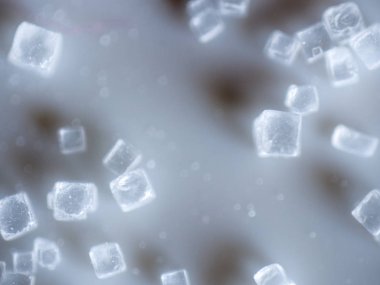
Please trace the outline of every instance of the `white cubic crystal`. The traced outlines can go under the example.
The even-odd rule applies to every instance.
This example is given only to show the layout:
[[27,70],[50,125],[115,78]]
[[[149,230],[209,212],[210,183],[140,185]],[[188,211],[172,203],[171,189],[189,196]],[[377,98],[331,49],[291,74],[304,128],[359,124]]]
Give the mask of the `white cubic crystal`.
[[351,2],[346,2],[339,5],[331,7],[324,12],[323,16],[323,20],[327,30],[330,36],[330,38],[338,42],[345,41],[362,30],[364,28],[364,24],[362,16],[360,11],[358,7],[355,3]]
[[23,22],[18,26],[8,58],[9,61],[16,66],[21,68],[35,71],[44,76],[49,76],[54,73],[58,59],[60,55],[62,43],[62,35],[58,33],[50,31],[27,22]]
[[15,273],[7,272],[4,277],[2,281],[1,285],[34,285],[35,281],[35,278],[32,276],[25,275],[20,273]]
[[369,192],[364,198],[355,208],[352,212],[353,217],[369,232],[378,240],[380,239],[380,191],[376,189]]
[[342,125],[338,125],[334,130],[331,140],[332,145],[337,149],[345,152],[353,154],[358,156],[367,157],[373,156],[377,148],[378,144],[378,138],[364,134],[346,126]]
[[318,111],[319,107],[319,99],[318,92],[316,87],[311,85],[304,85],[302,86],[292,85],[288,88],[287,95],[285,101],[285,105],[293,112],[302,115],[306,115]]
[[257,284],[258,285],[295,285],[293,281],[289,280],[282,266],[278,264],[273,264],[266,266],[261,269],[254,275],[254,279]]
[[284,64],[289,65],[293,62],[299,50],[300,45],[296,38],[290,36],[276,29],[270,36],[268,40],[264,49],[265,53],[269,58]]
[[87,218],[87,214],[96,210],[97,206],[97,188],[95,184],[89,183],[65,182],[58,182],[54,184],[53,193],[53,204],[54,218],[57,220],[62,221],[83,220]]
[[32,275],[36,272],[37,266],[37,262],[35,253],[33,251],[29,252],[17,252],[13,253],[13,264],[14,272],[23,274],[28,275]]
[[147,175],[145,171],[141,169],[135,169],[137,170],[127,171],[123,174],[112,181],[111,181],[110,185],[111,191],[115,199],[123,212],[128,212],[145,205],[151,202],[156,196],[152,186]]
[[0,261],[0,284],[2,280],[5,275],[6,271],[6,263],[2,261]]
[[31,231],[36,228],[38,224],[34,214],[28,197],[26,193],[22,192],[17,194],[6,197],[0,200],[0,232],[2,236],[5,240],[12,240],[21,236]]
[[46,239],[40,238],[36,238],[34,242],[34,249],[37,259],[38,264],[42,267],[50,270],[54,270],[60,262],[61,260],[60,251],[56,243]]
[[105,243],[92,247],[89,253],[90,258],[96,275],[99,279],[102,279],[110,277],[123,272],[126,270],[126,266],[122,252],[119,245],[116,243]]
[[345,47],[337,47],[330,50],[326,53],[326,65],[329,77],[332,83],[335,87],[345,86],[357,83],[359,80],[359,72],[358,65],[350,50]]
[[58,137],[60,149],[62,154],[71,154],[75,153],[84,152],[86,149],[86,136],[84,128],[81,126],[77,126],[75,127],[65,127],[58,130]]
[[250,2],[250,0],[219,0],[219,8],[221,15],[228,16],[243,17],[247,15]]
[[380,67],[380,24],[375,24],[365,29],[358,34],[352,38],[350,42],[351,46],[357,55],[369,70],[373,70]]
[[132,168],[140,162],[142,157],[140,153],[131,145],[120,139],[119,139],[103,160],[104,166],[114,173],[118,175],[124,173],[127,169]]
[[186,270],[177,270],[179,271],[174,271],[165,273],[161,275],[161,279],[162,285],[190,285],[190,283],[188,275]]
[[297,37],[300,43],[306,59],[309,63],[313,62],[322,57],[324,53],[331,47],[331,40],[329,36],[323,23],[318,23],[305,29],[297,33]]
[[257,152],[260,157],[295,157],[301,154],[301,144],[300,140],[302,120],[301,115],[286,112],[271,110],[266,110],[261,113],[259,117],[255,119],[253,126],[254,130],[254,135],[256,143]]
[[193,32],[201,43],[206,43],[212,40],[222,33],[224,29],[224,24],[217,10],[212,8],[209,8],[204,10],[193,16],[190,20],[190,27]]

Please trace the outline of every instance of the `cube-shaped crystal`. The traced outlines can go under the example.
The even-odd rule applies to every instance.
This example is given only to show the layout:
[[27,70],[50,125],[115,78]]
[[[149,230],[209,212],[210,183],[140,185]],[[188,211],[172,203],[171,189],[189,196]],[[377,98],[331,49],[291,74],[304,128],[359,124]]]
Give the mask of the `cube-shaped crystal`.
[[350,50],[345,47],[337,47],[330,50],[326,53],[326,65],[329,77],[332,83],[335,87],[345,86],[357,83],[359,80],[359,72],[358,65]]
[[105,157],[104,156],[103,162],[104,166],[114,173],[118,175],[124,173],[127,169],[132,168],[140,162],[142,157],[140,153],[131,145],[120,139],[119,139],[113,147]]
[[357,55],[369,70],[373,70],[380,67],[380,24],[375,24],[365,29],[358,34],[352,38],[350,42],[351,46]]
[[0,284],[6,272],[6,263],[2,261],[0,261]]
[[152,186],[147,175],[145,171],[141,169],[135,169],[137,170],[128,171],[123,174],[112,181],[111,181],[110,185],[111,191],[115,199],[123,212],[128,212],[145,205],[151,202],[156,196]]
[[367,157],[373,156],[377,148],[378,144],[378,138],[364,134],[346,126],[342,125],[338,125],[334,130],[331,140],[332,145],[337,149],[345,152],[353,154],[358,156]]
[[289,66],[293,62],[295,58],[298,53],[300,45],[297,39],[286,34],[276,29],[270,36],[268,40],[264,49],[265,54],[271,59]]
[[126,266],[122,252],[119,245],[116,243],[105,243],[92,247],[89,253],[90,258],[96,275],[99,279],[102,279],[110,277],[123,272],[126,270]]
[[287,95],[285,101],[285,105],[294,113],[302,115],[306,115],[318,111],[319,107],[319,99],[318,92],[316,87],[311,85],[304,85],[302,86],[292,85],[288,88]]
[[0,232],[2,236],[5,240],[12,240],[21,236],[27,233],[36,228],[38,224],[34,214],[28,197],[26,193],[22,192],[17,194],[6,197],[0,200]]
[[162,285],[190,285],[190,281],[186,270],[178,270],[176,271],[168,272],[161,275],[161,279]]
[[86,136],[84,128],[81,126],[76,126],[74,127],[65,127],[58,130],[58,137],[60,149],[62,154],[71,154],[75,153],[84,152],[86,149]]
[[14,272],[23,274],[27,275],[31,275],[36,272],[37,268],[37,261],[35,253],[33,251],[29,252],[17,252],[13,253],[13,264]]
[[219,0],[219,8],[221,15],[228,16],[243,17],[247,15],[250,2],[250,0]]
[[54,218],[60,221],[64,221],[83,220],[87,218],[87,214],[96,210],[97,206],[97,188],[95,184],[89,183],[65,182],[58,182],[54,184],[53,193],[53,198],[52,205],[54,213]]
[[266,266],[261,269],[254,275],[254,279],[257,284],[258,285],[296,285],[290,280],[289,280],[282,266],[278,264],[273,264]]
[[300,43],[305,56],[306,60],[310,63],[315,61],[323,56],[324,52],[331,48],[331,40],[329,36],[323,23],[318,23],[305,29],[297,33],[297,37]]
[[301,144],[300,140],[302,119],[300,115],[286,112],[271,110],[266,110],[261,113],[259,117],[255,119],[253,126],[254,130],[254,135],[256,143],[257,152],[260,157],[295,157],[301,154]]
[[21,68],[35,71],[44,76],[49,76],[54,73],[58,59],[60,55],[62,43],[62,38],[61,34],[47,30],[30,23],[24,22],[18,26],[11,49],[8,56],[8,60],[14,65]]
[[56,243],[46,239],[41,238],[37,238],[34,242],[34,249],[38,263],[41,267],[46,268],[50,270],[54,270],[60,262],[61,260],[60,251]]
[[364,28],[364,24],[362,16],[360,11],[358,7],[355,3],[351,2],[346,2],[339,5],[331,7],[324,12],[323,17],[323,21],[330,36],[330,38],[338,42],[345,41],[362,30]]
[[35,281],[35,278],[31,276],[26,275],[19,273],[15,273],[7,272],[4,277],[2,281],[1,285],[34,285]]
[[212,40],[222,33],[224,29],[224,24],[221,17],[219,13],[216,9],[212,8],[208,8],[191,17],[189,25],[191,29],[201,43],[206,43]]

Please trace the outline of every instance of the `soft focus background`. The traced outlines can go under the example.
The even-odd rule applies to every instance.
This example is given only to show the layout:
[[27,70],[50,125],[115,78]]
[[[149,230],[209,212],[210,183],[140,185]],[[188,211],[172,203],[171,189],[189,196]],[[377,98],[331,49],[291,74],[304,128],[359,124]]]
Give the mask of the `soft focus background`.
[[[273,0],[252,0],[249,16],[245,19],[230,19],[223,35],[207,45],[199,44],[189,30],[184,12],[185,1],[173,0],[48,0],[0,0],[0,120],[1,124],[0,139],[0,198],[19,191],[27,191],[39,221],[38,229],[13,242],[0,241],[0,260],[5,260],[10,267],[12,251],[32,249],[33,238],[40,236],[57,241],[61,246],[63,261],[56,271],[39,270],[36,284],[46,285],[87,284],[160,284],[160,273],[186,267],[193,285],[234,285],[253,284],[253,275],[259,268],[273,262],[281,263],[297,285],[379,284],[380,247],[372,238],[350,215],[352,208],[370,190],[380,186],[379,155],[369,159],[362,159],[334,150],[330,144],[330,136],[335,125],[342,123],[373,135],[380,136],[380,100],[378,88],[380,71],[368,72],[362,66],[360,83],[354,86],[338,89],[331,87],[327,79],[323,60],[307,66],[301,56],[292,67],[284,67],[266,59],[262,50],[272,29],[280,29],[291,34],[320,20],[323,10],[339,1]],[[320,112],[305,118],[303,123],[302,156],[296,159],[260,159],[256,155],[251,133],[252,120],[264,109],[285,109],[283,102],[287,86],[292,84],[315,83],[320,91]],[[136,146],[144,155],[143,165],[148,171],[157,193],[156,202],[130,213],[122,213],[110,193],[108,185],[113,176],[101,165],[102,158],[118,138],[123,138]],[[63,53],[54,77],[46,79],[10,66],[6,59],[17,25],[24,20],[62,33],[64,37]],[[97,212],[89,215],[88,221],[65,223],[55,221],[46,206],[46,195],[56,180],[88,181],[96,183],[100,191],[100,204]],[[97,280],[87,255],[90,247],[106,241],[117,241],[123,249],[128,267],[127,272],[109,279]],[[59,153],[56,136],[57,128],[75,123],[83,124],[88,134],[88,152],[79,155],[64,156]],[[357,1],[368,24],[379,21],[380,2],[375,0]]]

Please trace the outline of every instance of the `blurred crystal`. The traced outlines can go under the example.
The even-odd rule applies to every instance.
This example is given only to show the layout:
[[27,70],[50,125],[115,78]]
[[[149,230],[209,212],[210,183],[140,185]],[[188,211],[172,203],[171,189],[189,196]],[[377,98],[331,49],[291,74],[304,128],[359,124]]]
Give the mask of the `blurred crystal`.
[[290,280],[289,280],[282,266],[278,264],[273,264],[266,266],[261,269],[254,275],[254,279],[257,284],[258,285],[296,285]]
[[78,126],[74,127],[66,127],[59,129],[58,133],[58,137],[60,149],[63,154],[71,154],[75,153],[84,152],[86,149],[86,136],[84,128],[81,126]]
[[37,266],[37,262],[35,253],[32,251],[28,252],[17,252],[13,253],[13,266],[14,272],[23,274],[28,275],[32,275],[36,272]]
[[140,153],[131,145],[120,139],[119,139],[103,160],[103,163],[106,168],[118,175],[120,175],[126,171],[127,169],[132,168],[140,162],[142,157]]
[[345,47],[337,47],[330,50],[326,53],[326,64],[328,73],[331,81],[333,85],[337,87],[350,85],[359,82],[359,72],[358,65],[350,50]]
[[14,37],[13,43],[10,51],[8,55],[8,60],[14,65],[21,68],[35,71],[44,76],[49,76],[54,73],[58,59],[60,55],[62,43],[62,35],[45,29],[43,28],[27,22],[22,22],[18,27]]
[[311,26],[297,33],[297,37],[301,45],[303,51],[306,58],[309,63],[313,62],[322,57],[324,53],[331,48],[331,40],[329,36],[323,23],[318,23]]
[[338,41],[343,41],[347,40],[351,37],[359,32],[364,28],[364,24],[362,16],[360,11],[357,5],[353,2],[346,2],[335,6],[331,7],[324,12],[323,16],[323,20],[331,39]]
[[6,197],[0,200],[0,232],[2,236],[5,240],[12,240],[17,238],[31,231],[36,228],[38,224],[34,214],[28,197],[26,193],[22,192],[17,194]]
[[288,112],[277,111],[273,110],[265,110],[255,120],[253,125],[254,129],[254,135],[256,143],[257,152],[260,157],[295,157],[300,155],[301,149],[301,144],[300,140],[302,119],[299,115]]
[[0,261],[0,284],[2,280],[3,279],[6,272],[6,263],[2,261]]
[[264,49],[265,53],[269,58],[287,65],[290,65],[294,60],[299,50],[300,45],[298,41],[293,37],[291,37],[284,33],[276,29],[270,36]]
[[338,125],[334,130],[331,140],[333,147],[339,150],[359,156],[366,157],[373,156],[377,148],[378,143],[378,139],[375,137],[367,135],[350,128],[343,125]]
[[100,279],[111,277],[115,275],[123,272],[126,270],[126,266],[122,252],[119,245],[116,243],[105,243],[92,247],[89,254],[96,276]]
[[35,282],[35,278],[34,277],[18,273],[15,273],[7,272],[4,277],[2,281],[1,285],[34,285]]
[[319,99],[318,92],[316,87],[311,85],[302,85],[304,86],[291,85],[288,89],[287,95],[285,101],[285,105],[294,113],[302,115],[306,115],[318,111],[319,107]]
[[186,270],[177,270],[179,271],[174,271],[165,273],[161,275],[161,279],[162,285],[190,285],[190,283],[188,275]]
[[250,2],[250,0],[219,0],[219,8],[221,15],[228,16],[230,16],[243,17],[247,15]]
[[152,186],[147,175],[145,171],[141,169],[137,169],[135,170],[126,172],[112,181],[111,181],[110,185],[111,191],[115,199],[123,212],[128,212],[145,205],[151,202],[156,196]]
[[40,238],[36,238],[34,242],[34,249],[37,259],[38,263],[41,267],[46,268],[50,270],[54,270],[60,262],[61,260],[60,251],[56,243],[46,239]]

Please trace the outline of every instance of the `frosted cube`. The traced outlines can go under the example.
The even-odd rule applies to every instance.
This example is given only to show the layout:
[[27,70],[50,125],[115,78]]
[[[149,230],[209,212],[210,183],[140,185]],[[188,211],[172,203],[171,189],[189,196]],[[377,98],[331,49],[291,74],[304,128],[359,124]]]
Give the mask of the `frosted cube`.
[[174,271],[165,273],[161,275],[161,279],[162,285],[190,285],[190,283],[188,275],[186,270],[177,270],[179,271]]
[[63,154],[71,154],[75,153],[84,152],[86,149],[86,136],[84,128],[81,126],[78,126],[74,127],[66,127],[59,129],[58,133],[58,137],[60,149]]
[[122,252],[119,245],[116,243],[105,243],[92,247],[89,253],[90,258],[96,275],[99,279],[102,279],[110,277],[123,272],[126,270],[126,266]]
[[306,115],[318,111],[319,107],[319,98],[317,89],[315,86],[309,85],[299,86],[295,85],[291,85],[288,89],[287,95],[285,101],[285,105],[293,112],[302,115]]
[[355,208],[352,212],[353,217],[369,232],[375,237],[378,241],[380,237],[380,191],[376,189],[369,192],[364,198]]
[[19,273],[15,273],[7,272],[4,277],[2,281],[1,285],[34,285],[35,281],[35,278],[31,276],[26,275]]
[[297,37],[301,45],[304,54],[306,59],[310,63],[315,61],[323,56],[324,52],[331,48],[331,40],[329,36],[323,23],[318,23],[301,31],[297,33]]
[[34,249],[37,259],[38,264],[42,267],[50,270],[54,270],[60,262],[61,260],[60,251],[56,243],[46,239],[41,238],[37,238],[34,242]]
[[257,284],[258,285],[296,285],[290,280],[289,280],[282,266],[278,264],[273,264],[266,266],[261,269],[254,275],[254,279]]
[[97,188],[95,184],[89,183],[65,182],[58,182],[54,184],[53,195],[53,204],[54,218],[57,220],[62,221],[83,220],[87,218],[88,212],[92,212],[96,210],[97,206]]
[[119,139],[103,160],[104,166],[114,173],[118,175],[124,173],[127,169],[132,168],[140,162],[142,157],[140,153],[131,145],[120,139]]
[[247,15],[250,2],[250,0],[219,0],[219,10],[221,14],[222,15],[226,16],[230,16],[243,17]]
[[329,77],[332,83],[335,87],[345,86],[357,83],[359,80],[359,72],[358,65],[350,50],[345,47],[337,47],[330,50],[326,53],[326,65]]
[[110,185],[111,191],[115,199],[123,212],[128,212],[145,205],[151,202],[156,196],[148,177],[145,171],[141,169],[126,172],[112,181],[111,181]]
[[0,284],[6,272],[6,263],[2,261],[0,261]]
[[298,52],[300,47],[299,42],[295,38],[288,35],[280,31],[276,30],[270,36],[264,49],[265,53],[269,58],[284,64],[289,65],[293,62]]
[[373,70],[380,67],[380,24],[375,24],[365,29],[358,34],[352,38],[350,42],[351,46],[357,55],[369,70]]
[[8,55],[8,60],[14,65],[21,68],[35,71],[44,76],[49,76],[54,73],[58,59],[60,55],[62,43],[62,35],[58,33],[50,31],[27,22],[23,22],[18,26],[11,49]]
[[29,252],[17,252],[13,253],[13,264],[14,272],[23,274],[27,275],[31,275],[36,272],[37,266],[37,262],[35,253],[33,251]]
[[206,43],[212,40],[222,33],[224,29],[224,24],[217,10],[213,8],[208,8],[195,15],[190,19],[190,27],[193,32],[201,43]]
[[22,192],[17,194],[6,197],[0,200],[0,232],[2,236],[5,240],[12,240],[17,238],[35,229],[38,224],[34,214],[28,197],[26,193]]
[[332,145],[337,149],[345,152],[353,154],[358,156],[367,157],[373,156],[377,148],[378,144],[378,138],[364,134],[348,127],[343,125],[338,125],[334,130],[331,140]]
[[256,143],[257,152],[260,157],[295,157],[301,154],[301,144],[300,140],[302,119],[300,115],[286,112],[271,110],[266,110],[261,113],[259,117],[255,119],[253,126],[254,130],[254,135]]
[[362,16],[360,11],[358,7],[355,3],[351,2],[346,2],[336,6],[331,7],[324,12],[323,16],[323,20],[331,39],[338,41],[343,41],[347,40],[351,37],[359,32],[364,28],[364,24]]

